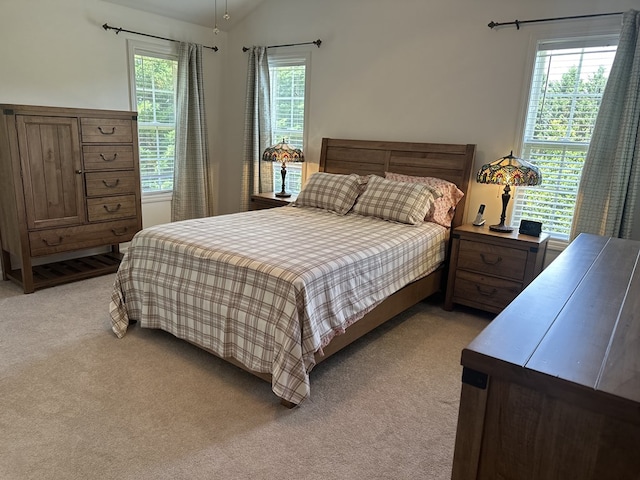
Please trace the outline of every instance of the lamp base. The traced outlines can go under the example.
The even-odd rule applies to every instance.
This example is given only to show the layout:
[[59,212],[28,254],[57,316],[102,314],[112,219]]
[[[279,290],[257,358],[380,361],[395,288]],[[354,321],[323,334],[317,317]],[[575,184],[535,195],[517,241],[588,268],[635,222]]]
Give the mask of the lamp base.
[[281,198],[286,198],[291,197],[291,194],[286,192],[279,192],[275,194],[276,197]]
[[493,231],[505,233],[509,233],[513,231],[515,229],[514,228],[504,225],[504,223],[501,223],[496,225],[492,225],[488,228]]

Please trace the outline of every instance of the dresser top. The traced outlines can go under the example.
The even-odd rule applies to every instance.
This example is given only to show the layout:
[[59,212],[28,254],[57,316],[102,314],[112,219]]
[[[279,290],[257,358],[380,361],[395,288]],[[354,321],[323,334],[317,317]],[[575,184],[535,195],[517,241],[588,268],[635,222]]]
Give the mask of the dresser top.
[[581,234],[504,310],[489,325],[462,353],[462,365],[489,375],[509,376],[514,381],[564,382],[578,388],[638,404],[640,400],[640,242],[585,234]]

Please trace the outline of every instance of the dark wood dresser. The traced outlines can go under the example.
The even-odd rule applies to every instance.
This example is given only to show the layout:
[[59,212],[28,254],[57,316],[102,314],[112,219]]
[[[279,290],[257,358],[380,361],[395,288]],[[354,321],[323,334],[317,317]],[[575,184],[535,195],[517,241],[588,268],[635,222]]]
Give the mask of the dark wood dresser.
[[581,234],[462,352],[463,378],[452,478],[456,480],[469,479],[566,480],[640,479],[640,242]]

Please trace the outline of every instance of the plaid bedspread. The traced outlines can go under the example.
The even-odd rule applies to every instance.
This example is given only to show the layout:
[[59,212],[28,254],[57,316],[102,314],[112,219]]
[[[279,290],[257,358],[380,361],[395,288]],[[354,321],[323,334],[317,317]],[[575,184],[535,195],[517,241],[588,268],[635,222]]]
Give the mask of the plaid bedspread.
[[407,284],[433,271],[444,260],[447,229],[432,223],[410,226],[352,214],[341,216],[320,209],[290,206],[172,223],[144,229],[136,235],[125,255],[116,276],[110,306],[112,329],[118,337],[124,336],[130,319],[139,320],[141,327],[161,329],[214,352],[221,357],[231,357],[253,371],[271,374],[274,394],[297,405],[310,395],[309,373],[314,364],[314,354],[385,298]]

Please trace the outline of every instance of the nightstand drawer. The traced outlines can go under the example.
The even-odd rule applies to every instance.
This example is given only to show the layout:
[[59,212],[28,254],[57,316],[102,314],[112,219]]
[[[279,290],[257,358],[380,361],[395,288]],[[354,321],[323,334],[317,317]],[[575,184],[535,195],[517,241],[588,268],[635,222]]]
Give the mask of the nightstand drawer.
[[282,198],[276,196],[275,192],[269,192],[265,193],[255,194],[251,196],[249,210],[257,210],[275,208],[288,205],[296,200],[297,195],[293,194],[291,196]]
[[520,281],[524,279],[527,256],[526,250],[512,248],[484,243],[465,240],[460,240],[460,246],[458,264],[458,269],[472,270],[477,272],[504,277]]
[[499,278],[474,273],[462,270],[456,271],[455,286],[455,292],[453,301],[457,302],[461,300],[465,303],[472,302],[492,307],[499,311],[512,301],[523,289],[522,283],[514,282]]

